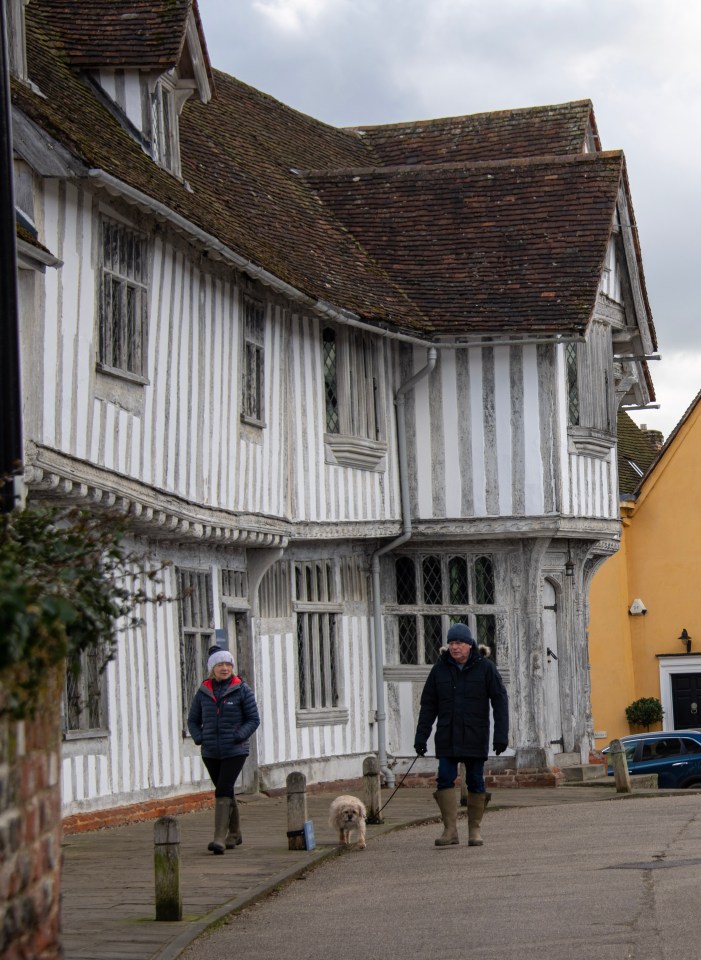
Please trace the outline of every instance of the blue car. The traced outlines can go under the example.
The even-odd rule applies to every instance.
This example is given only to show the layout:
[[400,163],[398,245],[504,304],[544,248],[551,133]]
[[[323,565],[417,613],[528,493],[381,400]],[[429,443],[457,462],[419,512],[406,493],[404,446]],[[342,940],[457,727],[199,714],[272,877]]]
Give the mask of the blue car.
[[[680,788],[701,787],[701,730],[677,730],[675,731],[662,731],[631,735],[620,738],[625,751],[627,763],[630,774],[658,774],[658,787],[675,789]],[[606,747],[602,752],[605,758],[610,751],[610,747]],[[609,763],[608,774],[613,776],[613,767]]]

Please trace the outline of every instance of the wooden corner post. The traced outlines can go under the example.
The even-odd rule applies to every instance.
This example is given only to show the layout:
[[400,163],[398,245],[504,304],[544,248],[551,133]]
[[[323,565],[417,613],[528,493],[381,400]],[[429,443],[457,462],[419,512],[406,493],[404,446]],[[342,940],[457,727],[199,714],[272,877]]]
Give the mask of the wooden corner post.
[[154,825],[154,856],[155,878],[156,921],[180,921],[182,917],[182,902],[180,862],[180,826],[175,817],[165,816],[158,819]]
[[287,776],[286,784],[287,790],[287,833],[289,850],[306,850],[304,828],[307,817],[306,788],[306,777],[301,772],[293,772]]

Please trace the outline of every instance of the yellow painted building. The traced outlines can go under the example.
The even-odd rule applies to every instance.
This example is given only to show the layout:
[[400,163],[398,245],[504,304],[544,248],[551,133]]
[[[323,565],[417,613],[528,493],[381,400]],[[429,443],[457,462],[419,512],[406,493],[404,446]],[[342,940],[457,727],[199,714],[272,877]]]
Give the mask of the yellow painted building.
[[[621,507],[622,529],[620,550],[607,560],[593,577],[590,595],[589,645],[592,711],[597,750],[613,739],[631,733],[624,708],[640,697],[658,697],[664,709],[663,729],[701,728],[701,512],[694,508],[701,479],[701,398],[699,394],[660,451],[650,446],[646,436],[625,413],[619,416],[619,472],[622,492]],[[685,629],[691,641],[680,639]]]

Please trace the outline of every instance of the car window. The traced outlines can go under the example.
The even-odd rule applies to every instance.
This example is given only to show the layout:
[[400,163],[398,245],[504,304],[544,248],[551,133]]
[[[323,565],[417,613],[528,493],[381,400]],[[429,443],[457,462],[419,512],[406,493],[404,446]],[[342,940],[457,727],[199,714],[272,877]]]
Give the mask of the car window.
[[679,755],[683,752],[682,739],[675,737],[668,738],[651,741],[644,743],[641,760],[657,760]]
[[689,738],[682,738],[682,744],[685,749],[687,753],[701,753],[701,743],[693,739]]

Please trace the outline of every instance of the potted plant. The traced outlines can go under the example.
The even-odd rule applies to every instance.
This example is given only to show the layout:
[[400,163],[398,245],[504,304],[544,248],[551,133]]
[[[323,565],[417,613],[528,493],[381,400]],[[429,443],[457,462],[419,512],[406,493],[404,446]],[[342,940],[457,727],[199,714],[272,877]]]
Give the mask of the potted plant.
[[625,708],[626,717],[631,726],[640,726],[644,727],[649,731],[651,725],[663,721],[663,709],[660,700],[654,697],[644,697],[638,699]]

